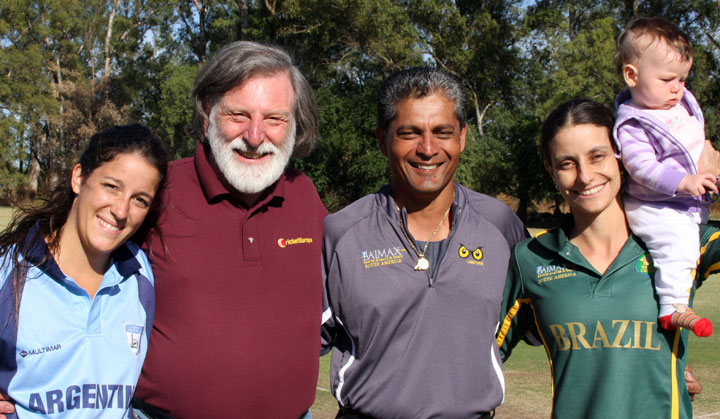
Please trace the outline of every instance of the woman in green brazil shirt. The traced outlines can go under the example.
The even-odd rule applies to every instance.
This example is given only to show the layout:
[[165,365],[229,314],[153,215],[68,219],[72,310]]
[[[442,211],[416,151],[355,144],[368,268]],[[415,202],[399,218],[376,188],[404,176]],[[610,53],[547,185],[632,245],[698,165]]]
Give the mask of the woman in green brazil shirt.
[[[688,332],[682,329],[667,331],[657,326],[657,302],[652,283],[654,270],[647,249],[628,229],[622,205],[621,184],[621,167],[610,138],[614,122],[612,113],[600,103],[584,100],[573,100],[562,105],[552,112],[542,126],[541,148],[545,167],[572,213],[560,226],[516,245],[511,259],[503,306],[504,319],[498,334],[498,343],[504,360],[529,329],[535,329],[549,356],[553,383],[553,418],[691,418],[692,409],[684,377]],[[702,249],[694,286],[698,286],[717,268],[712,265],[720,259],[720,230],[701,225],[700,238]]]

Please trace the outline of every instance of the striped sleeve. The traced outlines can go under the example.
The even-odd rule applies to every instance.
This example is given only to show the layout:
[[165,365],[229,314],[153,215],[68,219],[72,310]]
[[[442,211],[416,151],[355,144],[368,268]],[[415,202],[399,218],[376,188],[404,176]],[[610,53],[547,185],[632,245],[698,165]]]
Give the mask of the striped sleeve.
[[669,196],[674,196],[680,182],[686,173],[671,166],[658,161],[652,142],[645,129],[636,119],[630,119],[619,126],[617,130],[617,140],[621,145],[623,165],[631,176],[634,181],[646,187]]

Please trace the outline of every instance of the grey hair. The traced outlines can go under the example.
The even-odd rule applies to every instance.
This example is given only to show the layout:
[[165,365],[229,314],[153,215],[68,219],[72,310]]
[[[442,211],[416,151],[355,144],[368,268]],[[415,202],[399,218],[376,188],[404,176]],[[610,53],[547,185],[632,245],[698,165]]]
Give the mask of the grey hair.
[[412,98],[423,98],[436,94],[441,95],[454,102],[454,112],[460,124],[461,129],[465,127],[466,123],[467,99],[462,81],[454,75],[433,67],[415,67],[395,72],[382,85],[378,94],[377,108],[378,116],[377,127],[387,132],[390,123],[397,117],[397,105],[405,100]]
[[257,75],[273,75],[278,73],[287,72],[294,90],[293,116],[296,127],[293,157],[303,157],[311,152],[319,135],[318,111],[313,92],[307,80],[294,65],[288,53],[279,47],[247,41],[237,41],[226,45],[214,54],[201,69],[196,77],[192,95],[195,107],[192,124],[187,131],[192,136],[205,143],[204,123],[210,115],[206,110],[214,105],[222,95]]

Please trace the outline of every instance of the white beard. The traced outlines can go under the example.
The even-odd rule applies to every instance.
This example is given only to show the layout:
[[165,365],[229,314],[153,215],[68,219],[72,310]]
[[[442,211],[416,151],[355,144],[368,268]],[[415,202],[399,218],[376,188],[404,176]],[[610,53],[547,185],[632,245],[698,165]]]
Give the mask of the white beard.
[[[215,120],[217,105],[211,111],[209,119],[208,133],[207,137],[215,162],[225,178],[231,186],[241,193],[252,194],[260,193],[279,179],[288,163],[292,154],[295,142],[295,135],[296,127],[293,118],[289,124],[287,136],[279,148],[270,142],[265,141],[256,148],[252,148],[240,137],[228,142],[218,128]],[[247,164],[239,160],[237,156],[237,152],[253,152],[259,154],[270,154],[262,164]]]

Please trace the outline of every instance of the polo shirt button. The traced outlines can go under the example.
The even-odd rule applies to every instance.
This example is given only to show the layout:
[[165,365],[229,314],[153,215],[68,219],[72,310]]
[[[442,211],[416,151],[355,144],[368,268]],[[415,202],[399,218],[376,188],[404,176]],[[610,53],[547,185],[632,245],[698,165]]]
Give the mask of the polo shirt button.
[[248,239],[249,243],[253,244],[252,243],[254,242],[254,238],[253,237],[249,237]]

